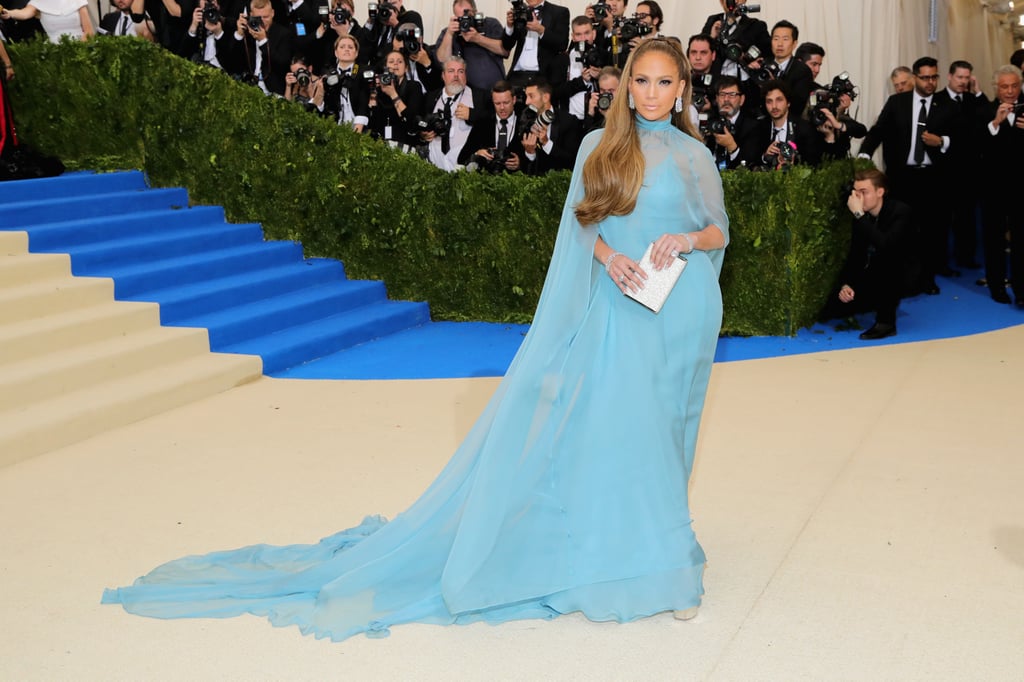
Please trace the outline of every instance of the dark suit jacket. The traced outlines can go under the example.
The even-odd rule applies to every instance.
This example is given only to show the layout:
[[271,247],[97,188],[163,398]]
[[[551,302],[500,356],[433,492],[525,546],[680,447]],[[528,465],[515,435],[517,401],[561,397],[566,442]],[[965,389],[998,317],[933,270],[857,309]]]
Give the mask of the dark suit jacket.
[[[570,14],[567,8],[545,1],[540,10],[540,18],[545,30],[538,42],[538,56],[539,70],[543,76],[553,84],[559,84],[566,79],[566,70],[558,68],[565,63],[558,60],[558,56],[566,51],[570,35]],[[510,68],[514,68],[522,53],[525,42],[526,32],[521,31],[511,34],[503,33],[502,44],[512,55]]]
[[262,52],[262,72],[266,88],[272,93],[283,95],[285,87],[285,74],[289,71],[292,54],[289,27],[273,22],[267,32],[267,40],[262,47],[257,48],[255,41],[247,32],[242,40],[238,40],[231,32],[222,39],[231,41],[229,65],[221,63],[229,73],[246,76],[256,76],[255,70],[257,49]]
[[906,204],[886,197],[877,218],[867,214],[854,221],[849,252],[840,277],[840,284],[850,285],[855,289],[865,276],[879,276],[887,280],[890,287],[899,288],[901,279],[900,274],[905,262],[911,234],[911,208]]
[[[762,156],[767,145],[762,145],[762,129],[761,122],[745,111],[741,111],[734,124],[735,131],[733,136],[739,147],[737,156],[733,159],[729,159],[729,154],[725,149],[718,146],[714,136],[708,136],[707,145],[715,156],[716,162],[725,164],[726,169],[735,169],[745,165],[748,169],[760,165]],[[717,115],[712,113],[712,117]]]
[[[397,27],[391,27],[375,22],[360,38],[360,52],[358,60],[360,64],[374,68],[392,48],[394,38],[397,33]],[[398,26],[405,23],[413,23],[420,29],[422,41],[426,44],[426,36],[423,30],[423,21],[419,12],[404,10],[398,15]],[[387,36],[386,42],[381,42],[386,32]]]
[[[492,112],[475,122],[465,145],[459,156],[459,163],[464,165],[470,161],[478,150],[494,148],[497,143],[497,127],[498,123],[496,114]],[[508,133],[508,139],[507,148],[509,152],[518,155],[520,162],[520,171],[524,167],[526,160],[521,138],[516,133],[515,129],[509,128]]]
[[[202,64],[205,50],[205,40],[200,40],[199,35],[192,36],[186,31],[177,52],[182,57]],[[231,65],[232,53],[235,41],[230,28],[226,28],[220,39],[214,41],[216,57],[222,68],[226,69]]]
[[550,126],[548,135],[552,143],[551,154],[546,153],[538,144],[536,158],[532,161],[526,160],[525,166],[525,172],[532,175],[542,175],[552,170],[571,170],[574,165],[581,141],[579,122],[564,110],[555,110],[555,117]]
[[418,129],[416,125],[416,118],[420,116],[422,111],[423,93],[420,84],[405,77],[395,90],[405,106],[400,115],[396,109],[395,105],[386,95],[378,94],[375,107],[369,107],[369,122],[368,127],[371,135],[375,138],[381,139],[385,138],[386,128],[390,127],[392,131],[391,139],[399,144],[414,146],[419,143]]
[[[912,132],[916,125],[920,96],[916,91],[894,94],[887,100],[877,120],[868,132],[861,145],[860,152],[871,156],[880,144],[883,148],[883,158],[889,177],[897,176],[905,170],[910,150]],[[950,106],[934,96],[928,114],[927,131],[939,135],[950,135],[953,126],[955,114]],[[926,153],[932,164],[939,166],[946,160],[939,147],[926,147]]]
[[786,71],[778,78],[788,85],[792,94],[790,104],[790,111],[797,116],[802,115],[807,105],[809,97],[815,86],[812,73],[806,64],[792,57],[789,62]]
[[[730,42],[738,43],[745,48],[756,46],[767,61],[772,59],[770,34],[766,23],[748,15],[740,17],[737,23],[737,27],[729,38]],[[711,28],[716,21],[722,21],[724,30],[725,22],[723,13],[717,13],[708,17],[701,32],[710,35]],[[720,70],[721,63],[725,61],[724,51],[716,47],[716,61]]]
[[941,100],[943,106],[948,106],[953,113],[950,129],[951,145],[945,167],[947,178],[970,182],[972,187],[977,177],[981,148],[983,140],[979,138],[980,133],[985,131],[976,124],[981,113],[989,110],[990,101],[983,94],[979,96],[966,92],[959,103],[950,95],[948,89],[944,88],[935,93],[934,100]]
[[[798,156],[798,162],[813,166],[817,166],[821,162],[823,154],[827,153],[831,156],[836,155],[832,145],[826,145],[820,133],[806,120],[797,118],[791,113],[788,123],[791,131],[787,139],[796,145]],[[772,140],[774,125],[769,117],[758,122],[761,156],[770,145]]]
[[999,105],[999,100],[985,103],[978,113],[976,123],[981,156],[982,186],[986,196],[995,198],[1001,196],[1019,205],[1019,167],[1024,156],[1024,129],[1011,126],[1008,119],[1003,121],[997,130],[997,135],[992,135],[988,127],[994,118]]
[[317,7],[313,0],[303,0],[302,4],[294,12],[290,12],[284,15],[275,15],[275,23],[279,22],[288,28],[291,42],[292,53],[304,55],[315,72],[319,70],[323,62],[322,56],[317,47],[316,32],[321,22]]
[[[356,63],[352,68],[351,78],[343,78],[335,87],[325,84],[324,99],[324,113],[331,115],[336,121],[341,111],[341,105],[343,90],[347,89],[349,101],[353,110],[353,115],[370,117],[368,104],[370,92],[370,85],[363,77],[361,68]],[[334,62],[333,69],[337,70],[337,62]]]
[[[473,105],[468,121],[471,128],[475,128],[478,122],[487,119],[489,112],[490,94],[467,86],[471,93]],[[435,109],[444,92],[444,88],[442,87],[427,94],[423,102],[422,109],[422,115],[426,116],[435,111]],[[467,147],[469,143],[469,136],[465,142],[463,149]],[[472,129],[469,134],[472,135]]]

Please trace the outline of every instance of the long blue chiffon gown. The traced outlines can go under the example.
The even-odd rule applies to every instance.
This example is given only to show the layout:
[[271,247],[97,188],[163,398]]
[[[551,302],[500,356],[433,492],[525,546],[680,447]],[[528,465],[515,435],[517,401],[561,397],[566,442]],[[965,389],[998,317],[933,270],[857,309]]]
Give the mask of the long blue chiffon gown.
[[647,164],[645,178],[634,213],[582,228],[572,210],[582,198],[581,167],[602,133],[589,134],[581,146],[545,285],[531,330],[486,409],[437,479],[411,507],[389,522],[377,516],[311,545],[257,546],[178,559],[157,568],[130,586],[104,592],[103,602],[121,604],[132,613],[156,617],[224,617],[247,613],[265,616],[275,625],[297,625],[304,633],[341,640],[361,632],[384,637],[391,625],[412,621],[443,624],[553,617],[578,610],[593,620],[628,621],[663,611],[684,609],[700,604],[705,554],[694,536],[688,502],[688,483],[722,312],[718,281],[723,251],[696,252],[659,315],[623,296],[592,255],[598,233],[615,249],[638,259],[648,244],[665,232],[695,231],[714,223],[728,236],[720,178],[706,147],[665,121],[653,123],[637,119]]

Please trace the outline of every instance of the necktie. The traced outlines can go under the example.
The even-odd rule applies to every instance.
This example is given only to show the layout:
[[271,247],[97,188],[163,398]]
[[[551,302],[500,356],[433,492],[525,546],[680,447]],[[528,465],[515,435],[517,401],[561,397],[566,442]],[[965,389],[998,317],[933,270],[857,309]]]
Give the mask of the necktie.
[[129,16],[127,15],[122,15],[122,19],[120,29],[118,35],[122,36],[126,36],[128,34]]
[[915,165],[921,165],[925,157],[925,146],[922,138],[926,128],[927,116],[927,111],[926,100],[922,98],[916,126],[917,132],[915,140],[914,159]]
[[444,117],[450,122],[442,136],[441,143],[441,150],[443,154],[448,154],[450,151],[450,132],[452,113],[452,103],[454,98],[450,97],[445,99],[444,108]]
[[498,135],[497,146],[498,153],[503,151],[507,148],[508,134],[507,125],[508,123],[507,119],[500,120],[500,127]]

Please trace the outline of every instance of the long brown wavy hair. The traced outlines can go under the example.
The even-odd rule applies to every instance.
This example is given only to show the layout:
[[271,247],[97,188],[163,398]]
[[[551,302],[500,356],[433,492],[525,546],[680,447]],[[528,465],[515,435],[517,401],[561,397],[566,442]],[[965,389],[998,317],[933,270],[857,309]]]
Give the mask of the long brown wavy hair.
[[[691,67],[687,58],[676,44],[664,38],[649,38],[640,43],[627,60],[618,89],[606,116],[605,128],[601,139],[583,165],[584,198],[575,208],[576,217],[584,227],[600,222],[610,215],[627,215],[634,210],[645,172],[645,161],[635,120],[635,112],[628,106],[628,96],[634,62],[648,53],[657,52],[667,55],[677,64],[679,77],[685,84],[681,100],[688,105],[692,98]],[[672,112],[672,124],[699,141],[700,137],[690,118],[689,106],[685,106],[682,112]]]

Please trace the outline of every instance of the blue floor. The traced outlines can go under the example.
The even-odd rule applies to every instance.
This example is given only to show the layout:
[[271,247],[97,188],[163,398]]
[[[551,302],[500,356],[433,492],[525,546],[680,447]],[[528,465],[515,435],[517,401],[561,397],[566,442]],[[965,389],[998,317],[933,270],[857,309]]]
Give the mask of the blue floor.
[[[525,325],[445,322],[434,323],[393,335],[389,338],[365,344],[274,375],[280,377],[319,379],[409,379],[499,376],[504,373],[528,329]],[[975,280],[983,275],[982,271],[965,271],[961,277],[937,280],[942,292],[936,296],[918,296],[902,302],[897,320],[898,334],[882,341],[868,342],[859,340],[858,334],[872,325],[873,315],[861,315],[855,329],[846,321],[838,320],[801,330],[795,337],[723,337],[719,342],[715,361],[726,362],[964,336],[1024,324],[1024,311],[1013,306],[996,304],[990,298],[986,287],[976,285]]]

